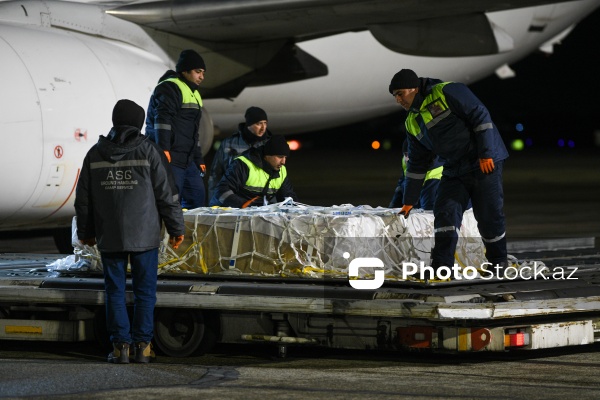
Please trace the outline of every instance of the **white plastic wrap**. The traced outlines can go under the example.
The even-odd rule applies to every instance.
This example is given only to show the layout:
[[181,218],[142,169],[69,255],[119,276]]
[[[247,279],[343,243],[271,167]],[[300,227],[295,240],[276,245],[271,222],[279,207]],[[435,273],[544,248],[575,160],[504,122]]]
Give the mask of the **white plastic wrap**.
[[[160,254],[161,272],[184,272],[204,274],[248,274],[269,276],[319,278],[324,276],[345,277],[350,260],[361,257],[376,257],[384,262],[386,279],[400,279],[402,275],[402,262],[408,262],[429,264],[431,249],[433,245],[433,215],[429,212],[412,211],[408,219],[397,215],[398,210],[378,207],[344,205],[329,207],[320,207],[286,204],[268,206],[245,209],[203,208],[187,211],[184,215],[186,226],[186,238],[178,250],[174,250],[167,245],[169,235],[165,235]],[[456,254],[456,262],[460,265],[479,266],[485,261],[481,239],[472,212],[466,211],[461,229]]]
[[[282,277],[322,278],[326,277],[347,278],[349,262],[357,258],[378,258],[383,262],[386,280],[403,280],[403,263],[430,265],[431,250],[434,244],[433,213],[414,209],[407,219],[397,214],[398,210],[378,207],[345,205],[327,207],[307,206],[286,201],[282,203],[245,209],[214,208],[198,208],[184,213],[186,229],[184,241],[176,251],[168,245],[169,236],[165,231],[159,251],[159,274],[166,273],[273,276]],[[484,247],[471,209],[464,213],[455,255],[455,263],[463,268],[470,266],[479,269],[485,261]],[[72,226],[73,255],[48,265],[49,270],[60,272],[75,272],[102,271],[100,255],[96,246],[82,245],[77,238],[75,217]],[[512,265],[519,269],[529,266],[509,256]],[[373,270],[359,269],[359,278],[367,277]]]

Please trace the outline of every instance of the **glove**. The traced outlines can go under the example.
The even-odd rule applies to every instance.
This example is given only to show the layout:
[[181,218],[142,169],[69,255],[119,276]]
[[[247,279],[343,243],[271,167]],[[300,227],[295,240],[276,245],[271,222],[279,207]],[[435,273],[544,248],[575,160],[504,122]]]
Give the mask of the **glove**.
[[169,163],[171,162],[171,159],[170,152],[166,150],[164,150],[164,153]]
[[90,246],[94,246],[96,243],[96,239],[94,238],[89,238],[87,239],[80,239],[80,242],[84,245]]
[[398,214],[398,215],[402,215],[405,217],[403,218],[408,218],[408,216],[410,212],[413,207],[412,205],[403,205],[401,209]]
[[201,171],[202,171],[203,174],[207,173],[206,172],[206,165],[204,164],[200,164],[199,166]]
[[259,196],[257,196],[247,201],[243,204],[241,208],[246,208],[250,205],[255,201],[261,197]]
[[173,249],[178,249],[179,245],[183,242],[184,238],[184,235],[179,235],[181,236],[170,236],[169,241],[169,243]]
[[493,159],[489,158],[485,159],[479,159],[480,167],[481,171],[486,174],[492,173],[495,167],[494,164]]

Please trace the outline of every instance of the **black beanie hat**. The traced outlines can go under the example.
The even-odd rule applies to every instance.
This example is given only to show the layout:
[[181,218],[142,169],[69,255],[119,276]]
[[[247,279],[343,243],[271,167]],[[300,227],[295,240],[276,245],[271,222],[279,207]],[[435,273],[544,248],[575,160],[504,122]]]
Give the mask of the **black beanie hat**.
[[246,110],[245,117],[246,126],[249,126],[254,124],[260,121],[267,120],[267,116],[266,112],[262,109],[258,107],[250,107]]
[[121,99],[114,105],[112,116],[113,126],[120,126],[124,125],[136,127],[141,130],[144,123],[145,115],[144,109],[131,100]]
[[264,155],[289,156],[290,150],[286,140],[284,136],[280,135],[274,135],[264,146]]
[[200,69],[207,70],[203,59],[195,50],[187,49],[189,50],[183,50],[180,55],[176,65],[176,72],[179,73],[196,69]]
[[389,92],[393,94],[393,91],[398,89],[417,88],[419,85],[419,78],[413,70],[407,69],[402,69],[394,75],[389,86]]

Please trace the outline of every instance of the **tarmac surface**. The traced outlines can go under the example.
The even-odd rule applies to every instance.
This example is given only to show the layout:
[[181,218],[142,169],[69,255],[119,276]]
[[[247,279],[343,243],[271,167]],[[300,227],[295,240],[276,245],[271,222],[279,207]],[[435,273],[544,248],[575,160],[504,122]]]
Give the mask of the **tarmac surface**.
[[[291,399],[390,399],[394,398],[529,399],[600,399],[600,343],[553,350],[458,355],[422,353],[382,353],[320,349],[290,348],[287,359],[278,358],[274,347],[252,346],[219,346],[205,356],[182,358],[158,357],[157,362],[146,365],[111,365],[106,362],[106,351],[94,343],[56,343],[0,341],[0,398],[162,399],[166,398]],[[508,241],[550,238],[573,238],[600,237],[600,158],[596,152],[563,152],[513,154],[505,166],[505,207]],[[400,167],[399,153],[332,149],[328,151],[311,150],[293,153],[288,162],[289,174],[302,203],[328,206],[336,204],[387,206],[394,190]],[[0,252],[57,253],[48,232],[0,234]]]

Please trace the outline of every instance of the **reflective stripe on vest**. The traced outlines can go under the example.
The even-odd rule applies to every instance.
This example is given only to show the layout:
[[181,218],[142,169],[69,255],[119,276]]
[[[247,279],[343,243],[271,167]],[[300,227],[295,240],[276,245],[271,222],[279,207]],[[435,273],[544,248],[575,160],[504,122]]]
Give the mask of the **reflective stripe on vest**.
[[432,92],[425,97],[418,113],[413,112],[409,112],[408,116],[406,119],[405,126],[408,133],[414,136],[420,141],[423,136],[422,127],[429,129],[451,114],[451,110],[449,108],[442,90],[444,86],[452,82],[445,82],[434,85],[432,88]]
[[176,84],[179,88],[182,94],[182,108],[200,109],[203,105],[202,99],[198,90],[192,91],[190,87],[186,83],[182,81],[178,78],[169,78],[159,83],[160,85],[164,82],[172,82]]
[[262,196],[265,185],[269,182],[269,186],[266,193],[268,195],[273,195],[280,189],[287,175],[286,166],[282,166],[279,172],[279,177],[269,180],[269,174],[261,168],[258,167],[243,155],[237,158],[248,166],[249,170],[249,174],[245,185],[245,189],[258,194]]
[[[430,179],[441,179],[443,170],[443,166],[442,166],[435,168],[428,171],[425,176],[425,181],[429,180]],[[407,166],[406,159],[403,155],[402,162],[402,166],[405,176],[407,175]]]

